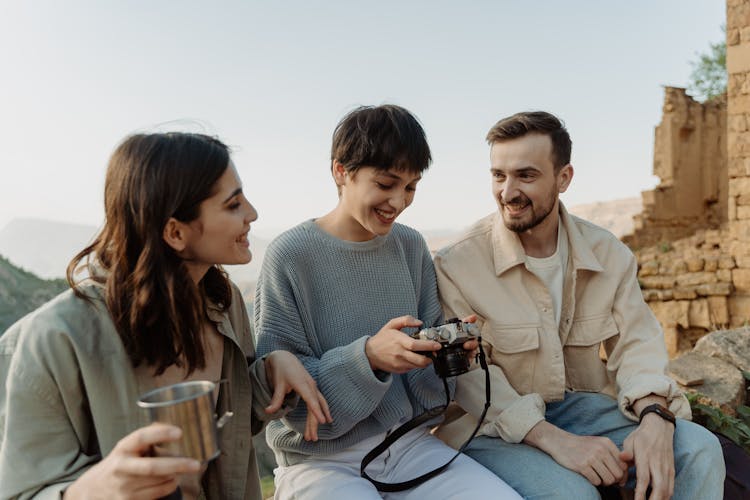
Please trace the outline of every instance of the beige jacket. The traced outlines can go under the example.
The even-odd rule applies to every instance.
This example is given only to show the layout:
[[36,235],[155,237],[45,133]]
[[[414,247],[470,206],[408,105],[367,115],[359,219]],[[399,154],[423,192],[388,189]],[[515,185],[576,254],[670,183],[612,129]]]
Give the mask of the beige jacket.
[[[86,302],[67,291],[10,327],[0,338],[0,405],[0,498],[60,498],[61,491],[113,449],[120,439],[145,423],[136,403],[139,395],[153,388],[154,381],[147,370],[134,370],[103,301],[102,288],[96,285],[85,285],[85,294],[94,297],[93,303]],[[267,415],[264,410],[271,397],[265,375],[264,362],[259,360],[247,366],[254,358],[254,348],[249,320],[240,292],[234,286],[231,308],[224,312],[209,305],[208,315],[224,338],[222,378],[229,379],[229,391],[221,389],[217,406],[224,409],[230,396],[234,415],[220,433],[220,457],[211,462],[203,478],[203,496],[212,499],[260,499],[258,471],[251,436],[260,431],[264,420],[280,415]]]
[[[658,322],[644,301],[636,278],[637,264],[630,250],[608,231],[569,214],[560,204],[561,226],[567,233],[569,248],[567,269],[564,281],[560,324],[556,323],[551,297],[545,285],[526,268],[524,250],[517,235],[506,228],[498,211],[480,220],[456,242],[439,251],[435,257],[439,289],[446,317],[477,315],[491,371],[492,405],[480,434],[500,437],[509,442],[520,442],[534,425],[544,419],[545,403],[563,399],[565,391],[601,392],[616,398],[623,414],[631,420],[637,420],[630,407],[638,399],[652,393],[667,398],[671,410],[682,418],[691,418],[689,405],[672,380],[664,374],[667,358],[662,332]],[[438,434],[451,444],[460,444],[475,426],[485,402],[484,373],[477,369],[458,377],[456,400],[469,414],[442,427]],[[607,362],[601,361],[600,346],[606,353]]]

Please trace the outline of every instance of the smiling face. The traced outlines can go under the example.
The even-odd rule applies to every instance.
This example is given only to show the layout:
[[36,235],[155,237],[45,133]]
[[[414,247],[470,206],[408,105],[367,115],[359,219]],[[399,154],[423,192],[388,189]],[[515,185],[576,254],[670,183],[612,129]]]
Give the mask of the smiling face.
[[492,143],[491,156],[492,191],[507,228],[515,232],[522,233],[543,225],[553,225],[556,229],[559,194],[566,190],[572,177],[572,168],[569,164],[561,167],[557,173],[554,169],[551,140],[546,134],[532,133],[517,138]]
[[216,264],[245,264],[251,261],[252,256],[249,248],[248,233],[250,229],[250,223],[257,219],[257,212],[242,193],[242,185],[234,165],[232,161],[215,184],[212,195],[201,202],[198,218],[187,223],[177,222],[181,235],[181,239],[176,249],[197,283],[210,267]]
[[340,218],[338,236],[351,241],[366,241],[380,235],[387,235],[396,219],[413,201],[417,184],[421,178],[421,174],[392,168],[386,170],[365,166],[349,173],[339,162],[333,162],[334,177],[340,188],[340,199],[337,211]]

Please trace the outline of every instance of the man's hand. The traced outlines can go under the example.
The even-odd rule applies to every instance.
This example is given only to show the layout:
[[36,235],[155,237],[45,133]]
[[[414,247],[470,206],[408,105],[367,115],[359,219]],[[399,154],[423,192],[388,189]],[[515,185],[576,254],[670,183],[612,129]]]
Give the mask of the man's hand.
[[548,454],[559,464],[582,475],[592,484],[596,486],[602,485],[623,484],[627,477],[627,465],[620,455],[620,451],[614,443],[609,438],[596,436],[580,436],[569,433],[545,421],[541,421],[531,429],[524,439],[525,443],[538,448]]
[[651,486],[651,494],[648,500],[659,500],[671,498],[674,488],[674,478],[675,474],[673,446],[674,425],[655,414],[651,413],[644,416],[640,425],[624,440],[621,459],[636,467],[636,477],[635,500],[645,500],[647,487]]

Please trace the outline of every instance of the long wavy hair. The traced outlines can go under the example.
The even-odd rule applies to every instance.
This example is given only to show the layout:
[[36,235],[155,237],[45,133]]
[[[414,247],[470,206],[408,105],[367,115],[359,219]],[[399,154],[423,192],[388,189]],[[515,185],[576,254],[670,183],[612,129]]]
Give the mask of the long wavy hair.
[[215,138],[200,134],[184,133],[133,134],[125,139],[112,154],[107,171],[105,185],[105,223],[95,240],[75,256],[67,267],[67,279],[77,296],[88,299],[81,286],[85,280],[76,281],[74,277],[79,270],[86,269],[90,278],[104,285],[106,304],[126,350],[134,366],[145,363],[159,375],[170,365],[186,366],[188,373],[205,367],[205,352],[200,329],[206,320],[206,298],[225,310],[231,303],[231,287],[225,272],[217,265],[212,266],[199,283],[194,283],[183,261],[163,239],[163,231],[170,217],[187,223],[200,217],[200,203],[212,195],[217,181],[228,167],[230,159],[228,147]]

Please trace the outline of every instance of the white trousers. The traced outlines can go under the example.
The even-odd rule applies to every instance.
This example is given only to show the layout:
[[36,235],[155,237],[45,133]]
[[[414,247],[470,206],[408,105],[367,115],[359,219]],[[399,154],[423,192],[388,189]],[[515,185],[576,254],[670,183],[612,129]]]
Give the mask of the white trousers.
[[[411,489],[394,493],[381,493],[366,479],[360,477],[360,466],[363,456],[385,439],[385,434],[379,434],[340,452],[323,457],[311,457],[300,463],[275,469],[276,500],[307,499],[331,499],[335,500],[362,499],[435,500],[450,499],[492,499],[513,500],[521,498],[510,486],[472,459],[462,454],[442,473]],[[367,472],[375,480],[388,483],[400,482],[412,479],[445,463],[455,454],[454,450],[428,432],[424,426],[411,431],[400,438],[387,450],[368,465]]]

